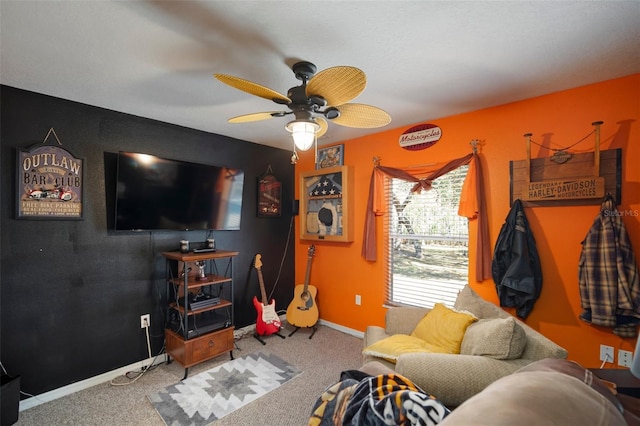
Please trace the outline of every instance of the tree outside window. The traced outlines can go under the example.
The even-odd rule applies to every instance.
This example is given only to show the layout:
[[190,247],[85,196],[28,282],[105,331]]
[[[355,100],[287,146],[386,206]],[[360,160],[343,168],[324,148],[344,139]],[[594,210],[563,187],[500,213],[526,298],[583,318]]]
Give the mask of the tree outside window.
[[461,189],[468,170],[466,164],[446,174],[433,181],[431,190],[412,194],[410,190],[414,184],[401,179],[389,178],[385,189],[389,206],[389,214],[385,215],[387,275],[387,303],[395,305],[408,305],[430,307],[439,302],[452,307],[459,291],[468,283],[468,219],[458,215]]

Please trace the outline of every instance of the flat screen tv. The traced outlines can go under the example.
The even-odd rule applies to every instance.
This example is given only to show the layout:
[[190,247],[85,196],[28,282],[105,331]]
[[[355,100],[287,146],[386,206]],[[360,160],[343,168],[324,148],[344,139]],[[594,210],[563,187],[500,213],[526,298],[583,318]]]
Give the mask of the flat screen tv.
[[240,230],[244,176],[243,171],[227,167],[194,163],[162,158],[146,154],[119,151],[117,165],[117,176],[115,230]]

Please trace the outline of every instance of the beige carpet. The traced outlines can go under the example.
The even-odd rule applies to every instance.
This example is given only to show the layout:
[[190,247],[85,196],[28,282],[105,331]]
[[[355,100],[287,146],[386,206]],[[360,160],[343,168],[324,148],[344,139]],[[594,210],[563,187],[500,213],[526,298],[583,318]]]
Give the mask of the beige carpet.
[[[300,369],[302,373],[268,394],[213,423],[213,425],[239,425],[248,426],[293,425],[300,426],[306,424],[313,404],[325,388],[338,380],[341,371],[360,367],[362,343],[360,339],[325,326],[320,326],[313,337],[309,340],[310,330],[302,329],[290,337],[283,339],[275,335],[266,337],[264,346],[250,335],[237,341],[236,357],[259,351],[272,353],[290,362]],[[108,383],[102,384],[21,412],[17,425],[132,425],[165,425],[146,396],[181,380],[185,370],[178,364],[174,362],[168,365],[163,364],[145,374],[133,384],[126,386],[113,386]],[[208,370],[229,360],[226,354],[212,360],[189,368],[189,376]],[[291,329],[285,329],[282,334],[287,336]]]

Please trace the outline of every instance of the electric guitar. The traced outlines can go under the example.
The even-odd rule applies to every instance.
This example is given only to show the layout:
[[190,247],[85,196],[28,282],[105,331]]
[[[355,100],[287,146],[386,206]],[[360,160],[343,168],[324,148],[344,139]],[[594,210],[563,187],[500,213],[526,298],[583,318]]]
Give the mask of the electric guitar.
[[261,256],[260,254],[256,254],[254,262],[254,266],[257,270],[261,293],[262,301],[258,301],[256,296],[253,297],[253,303],[257,313],[256,330],[258,335],[270,335],[278,332],[281,327],[281,323],[275,309],[275,300],[272,298],[270,305],[267,301],[267,297],[264,284],[261,267],[262,267]]
[[308,260],[304,285],[297,285],[294,289],[294,298],[288,307],[286,315],[288,323],[297,327],[311,327],[315,325],[318,320],[319,316],[318,308],[315,299],[317,294],[317,290],[315,286],[309,284],[310,273],[312,260],[315,252],[315,248],[312,244],[308,250]]

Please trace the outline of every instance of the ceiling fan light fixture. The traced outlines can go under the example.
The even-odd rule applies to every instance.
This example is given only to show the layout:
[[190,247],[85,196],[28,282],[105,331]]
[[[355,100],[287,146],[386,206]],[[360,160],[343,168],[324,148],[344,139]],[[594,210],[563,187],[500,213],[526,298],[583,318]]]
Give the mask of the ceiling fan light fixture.
[[328,119],[332,120],[338,118],[340,115],[340,111],[338,108],[332,107],[328,107],[324,112],[324,116]]
[[229,86],[287,107],[289,111],[270,111],[246,114],[228,119],[232,123],[243,123],[264,120],[294,114],[295,119],[284,126],[292,135],[295,155],[297,151],[306,151],[315,146],[317,158],[318,140],[328,132],[329,122],[345,127],[362,128],[374,128],[386,126],[392,121],[389,114],[377,107],[352,102],[366,87],[366,76],[362,70],[349,66],[335,66],[316,73],[316,66],[309,62],[301,61],[293,64],[292,69],[296,77],[302,84],[290,88],[285,96],[274,90],[241,78],[224,74],[213,74],[218,80]]
[[316,134],[320,129],[320,125],[313,121],[307,120],[295,120],[288,123],[285,127],[291,134],[296,148],[301,151],[306,151],[311,148],[316,139]]

